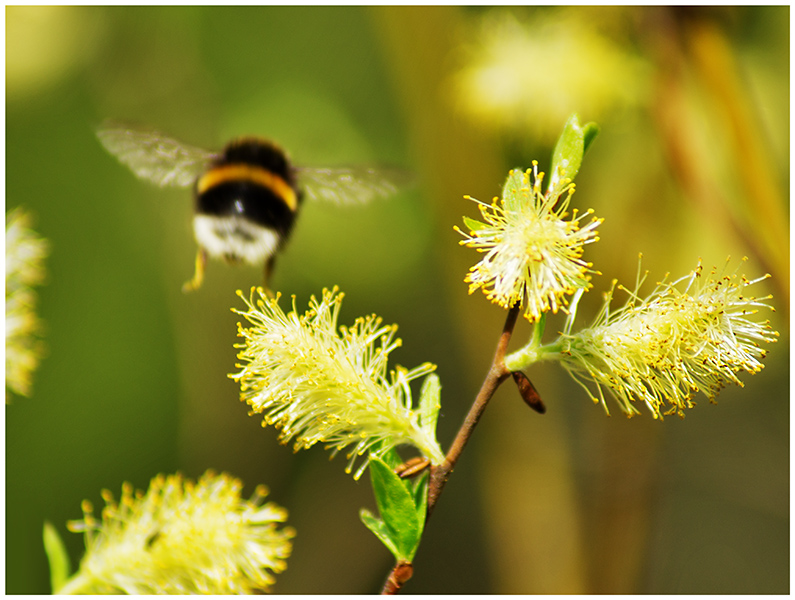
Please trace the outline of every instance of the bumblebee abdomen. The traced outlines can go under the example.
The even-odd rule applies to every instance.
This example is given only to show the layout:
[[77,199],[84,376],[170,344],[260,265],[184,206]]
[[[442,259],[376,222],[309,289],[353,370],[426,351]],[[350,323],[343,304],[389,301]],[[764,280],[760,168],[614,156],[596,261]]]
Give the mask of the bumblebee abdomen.
[[244,164],[259,167],[280,177],[290,186],[294,186],[293,172],[287,155],[278,145],[265,139],[253,137],[244,137],[231,141],[225,148],[216,166],[236,164]]
[[[271,228],[285,236],[290,230],[295,220],[297,205],[296,193],[290,188],[278,191],[261,183],[247,179],[232,179],[215,183],[201,192],[201,186],[197,187],[196,213],[210,216],[227,217],[234,216],[246,219],[258,225]],[[199,180],[201,181],[213,174],[213,170]]]
[[197,241],[211,256],[222,257],[231,262],[241,261],[251,263],[269,259],[284,243],[292,230],[301,198],[295,186],[292,171],[284,152],[274,144],[255,138],[246,138],[229,143],[221,156],[196,182],[196,214],[194,226]]
[[197,214],[244,217],[261,226],[272,227],[285,235],[292,226],[301,199],[294,182],[292,170],[285,154],[276,144],[257,138],[242,138],[229,144],[219,159],[198,180],[196,186]]

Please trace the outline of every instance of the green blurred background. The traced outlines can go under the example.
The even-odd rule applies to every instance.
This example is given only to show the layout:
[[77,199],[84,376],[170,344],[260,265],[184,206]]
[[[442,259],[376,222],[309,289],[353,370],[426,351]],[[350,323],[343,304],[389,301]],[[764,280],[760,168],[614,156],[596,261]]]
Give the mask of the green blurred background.
[[[179,290],[193,272],[190,192],[158,189],[136,179],[100,148],[91,128],[107,117],[143,122],[195,145],[217,148],[236,134],[261,134],[281,142],[300,165],[387,163],[406,166],[418,175],[415,188],[362,209],[306,204],[272,284],[304,307],[310,295],[337,284],[346,294],[341,323],[374,312],[399,325],[404,346],[392,356],[406,367],[434,361],[443,384],[439,440],[449,445],[486,372],[505,314],[479,293],[468,297],[463,277],[478,255],[460,247],[453,226],[477,212],[465,194],[487,201],[499,191],[508,169],[537,159],[545,170],[557,134],[571,111],[603,127],[579,174],[573,204],[605,218],[600,241],[585,252],[601,273],[579,314],[593,315],[612,279],[634,283],[639,251],[652,280],[689,273],[700,256],[708,266],[750,257],[741,269],[752,278],[770,272],[755,294],[773,293],[780,341],[772,347],[763,372],[721,393],[717,407],[703,400],[683,419],[624,418],[614,405],[610,419],[555,365],[530,373],[549,409],[543,418],[527,408],[509,384],[495,396],[430,520],[406,593],[785,593],[789,592],[789,7],[718,9],[621,8],[515,9],[354,7],[136,8],[7,7],[6,12],[6,205],[31,208],[52,248],[39,305],[48,347],[30,398],[14,397],[6,409],[6,593],[49,592],[41,525],[49,519],[64,535],[75,566],[82,552],[82,537],[64,529],[87,497],[99,508],[102,487],[118,494],[123,480],[143,489],[159,471],[197,477],[210,467],[244,479],[247,495],[264,482],[298,531],[288,569],[276,582],[277,593],[376,593],[393,561],[357,518],[360,506],[374,507],[367,477],[356,483],[320,448],[295,454],[238,401],[238,389],[226,375],[235,368],[237,290],[259,284],[260,270],[210,263],[204,288],[189,296]],[[531,329],[520,323],[514,343],[522,343]],[[547,325],[552,334],[561,324],[560,314]]]

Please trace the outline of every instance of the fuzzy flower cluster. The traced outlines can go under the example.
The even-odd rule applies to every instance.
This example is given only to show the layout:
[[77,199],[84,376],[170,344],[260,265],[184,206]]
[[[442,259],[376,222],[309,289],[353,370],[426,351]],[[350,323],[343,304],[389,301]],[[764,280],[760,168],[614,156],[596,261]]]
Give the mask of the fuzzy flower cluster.
[[570,220],[566,219],[571,196],[575,190],[573,184],[557,186],[550,192],[544,193],[542,186],[544,174],[539,172],[534,160],[532,172],[510,171],[501,199],[495,198],[491,205],[473,199],[478,204],[484,222],[465,218],[464,222],[470,230],[469,234],[455,228],[466,238],[459,243],[484,254],[483,258],[472,268],[465,279],[469,284],[469,294],[480,288],[489,300],[509,309],[518,302],[523,306],[525,319],[535,323],[548,311],[556,312],[566,304],[565,296],[573,294],[576,290],[590,287],[590,264],[581,259],[585,245],[598,240],[596,229],[602,220],[595,217],[587,224],[581,227],[580,221],[592,211],[579,215],[575,209]]
[[296,534],[289,526],[277,531],[277,524],[286,520],[287,512],[273,503],[261,504],[268,490],[260,485],[250,500],[240,500],[242,482],[225,474],[217,475],[209,470],[196,482],[185,480],[178,474],[153,478],[147,493],[135,492],[130,484],[124,483],[121,500],[116,502],[109,490],[102,491],[105,504],[100,522],[95,518],[89,501],[83,503],[84,519],[68,523],[71,531],[85,531],[86,552],[78,571],[56,594],[242,594],[267,592],[275,580],[273,574],[283,571],[292,549],[291,539]]
[[[471,41],[465,50],[469,58],[452,81],[452,96],[460,110],[478,123],[508,133],[553,141],[559,126],[575,109],[598,118],[617,108],[643,103],[645,85],[649,72],[648,65],[628,48],[616,42],[615,24],[625,22],[620,9],[598,8],[588,13],[577,7],[534,11],[532,19],[518,18],[515,10],[494,9],[484,14],[479,28],[468,37]],[[610,26],[602,28],[599,17]]]
[[[410,381],[431,373],[436,367],[428,362],[408,371],[400,366],[388,372],[388,358],[391,351],[400,346],[402,340],[395,338],[396,326],[383,326],[380,318],[373,316],[357,319],[351,327],[338,326],[338,317],[343,294],[325,289],[319,302],[313,295],[306,313],[299,315],[293,298],[293,310],[287,314],[279,307],[278,298],[268,298],[262,289],[256,288],[248,299],[238,292],[247,304],[247,312],[234,310],[251,324],[248,328],[238,325],[239,335],[245,340],[237,357],[245,363],[236,374],[229,375],[241,385],[241,398],[251,406],[252,412],[264,414],[263,426],[273,425],[281,430],[280,440],[285,443],[294,438],[294,449],[308,448],[320,441],[337,452],[350,446],[346,471],[350,473],[357,458],[371,452],[377,456],[400,444],[411,444],[434,464],[440,464],[445,458],[434,435],[437,410],[413,410]],[[353,476],[358,479],[368,465],[368,455]]]
[[41,323],[35,312],[36,294],[31,287],[41,283],[45,276],[43,262],[48,253],[48,243],[31,229],[31,215],[20,207],[7,214],[6,233],[6,384],[8,401],[8,389],[19,395],[29,396],[31,392],[32,375],[39,363],[43,350],[43,344],[39,336],[42,328]]
[[[701,391],[711,402],[719,391],[729,383],[743,385],[738,376],[741,372],[756,373],[764,367],[760,360],[767,354],[760,344],[774,342],[779,334],[772,330],[768,321],[760,322],[754,318],[760,307],[773,308],[764,302],[771,297],[759,299],[746,295],[746,288],[767,277],[750,281],[743,276],[714,271],[704,278],[701,263],[691,274],[673,282],[662,281],[646,299],[640,299],[637,294],[641,280],[625,306],[610,312],[612,292],[608,293],[602,311],[592,326],[574,334],[570,333],[573,314],[569,318],[563,335],[556,344],[563,365],[586,390],[594,401],[606,407],[603,389],[607,389],[617,400],[622,410],[630,416],[639,412],[634,405],[635,399],[643,401],[656,419],[672,413],[684,417],[683,409],[693,407],[693,395]],[[597,387],[595,395],[588,386],[589,382]]]

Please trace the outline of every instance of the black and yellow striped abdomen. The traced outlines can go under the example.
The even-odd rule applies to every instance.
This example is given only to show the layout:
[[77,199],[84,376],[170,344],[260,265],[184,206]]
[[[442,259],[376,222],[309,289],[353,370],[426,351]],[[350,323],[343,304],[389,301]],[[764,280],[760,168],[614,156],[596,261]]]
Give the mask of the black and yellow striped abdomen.
[[238,216],[264,227],[272,228],[282,235],[289,233],[299,207],[300,197],[296,189],[290,165],[283,151],[272,143],[256,138],[243,138],[229,144],[218,161],[209,168],[198,180],[196,186],[196,209],[199,214],[223,217]]
[[259,138],[242,138],[229,144],[221,155],[197,181],[195,186],[196,212],[194,219],[194,231],[200,247],[211,256],[225,259],[230,262],[244,262],[252,264],[263,261],[270,261],[290,235],[302,198],[296,188],[292,169],[285,154],[278,146]]

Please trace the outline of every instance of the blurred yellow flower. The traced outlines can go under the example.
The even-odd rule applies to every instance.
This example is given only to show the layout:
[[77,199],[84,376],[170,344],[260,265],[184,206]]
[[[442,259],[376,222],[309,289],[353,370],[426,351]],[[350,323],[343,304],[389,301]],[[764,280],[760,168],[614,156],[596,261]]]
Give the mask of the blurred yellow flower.
[[286,520],[287,512],[273,503],[260,505],[268,490],[260,485],[249,501],[240,500],[242,482],[225,474],[217,475],[208,470],[196,483],[179,475],[159,476],[153,479],[147,492],[134,492],[131,484],[123,484],[121,501],[116,502],[109,491],[103,491],[104,506],[101,522],[94,518],[90,502],[83,502],[84,519],[68,523],[71,531],[85,531],[86,552],[78,571],[56,594],[242,594],[267,592],[275,580],[273,574],[283,571],[292,548],[291,539],[295,534],[291,527],[277,529],[277,524]]
[[17,5],[6,7],[6,92],[10,100],[29,98],[43,89],[60,81],[78,69],[96,53],[107,26],[104,12],[93,7]]
[[573,111],[599,119],[608,109],[640,103],[646,86],[648,69],[643,60],[601,33],[592,21],[587,21],[581,6],[570,10],[564,9],[534,10],[532,18],[520,21],[511,10],[495,9],[486,14],[468,49],[468,63],[457,73],[452,82],[453,94],[458,107],[476,121],[502,131],[553,141],[563,123]]
[[476,200],[485,223],[471,219],[464,219],[470,233],[454,228],[465,237],[460,243],[486,255],[466,275],[470,294],[480,287],[489,300],[509,309],[516,303],[521,302],[526,320],[536,323],[546,311],[556,312],[566,304],[565,296],[574,293],[577,289],[590,287],[588,274],[592,265],[582,260],[584,245],[598,240],[596,228],[602,221],[594,217],[586,226],[580,227],[579,220],[593,212],[589,210],[578,216],[576,210],[569,221],[565,219],[574,188],[573,184],[556,186],[551,193],[545,194],[542,187],[544,174],[537,171],[535,160],[532,172],[510,171],[501,200],[495,199],[491,205]]
[[[356,320],[352,327],[338,327],[337,322],[343,294],[324,289],[320,302],[313,295],[307,313],[299,316],[293,298],[293,310],[286,315],[279,306],[277,298],[268,298],[260,287],[249,300],[239,293],[249,307],[246,312],[234,310],[250,322],[249,328],[238,325],[239,333],[245,340],[238,358],[246,362],[239,372],[230,376],[241,384],[241,396],[256,413],[264,413],[264,423],[281,429],[280,439],[285,443],[293,438],[295,451],[322,442],[335,453],[353,444],[346,471],[350,473],[357,458],[371,452],[379,456],[400,444],[411,444],[434,464],[442,464],[444,455],[435,437],[437,406],[432,410],[414,410],[409,382],[434,371],[436,366],[426,362],[410,371],[398,366],[387,375],[389,353],[401,345],[401,340],[394,337],[396,326],[382,326],[380,318],[374,315]],[[358,479],[370,461],[368,455],[353,476]]]
[[8,402],[8,391],[27,396],[31,394],[32,375],[39,363],[43,350],[43,344],[39,338],[42,325],[35,313],[36,296],[31,287],[44,281],[45,273],[43,262],[49,251],[48,243],[30,228],[31,222],[31,215],[21,208],[17,208],[7,215],[6,234],[6,318],[5,322],[6,336],[6,398]]

